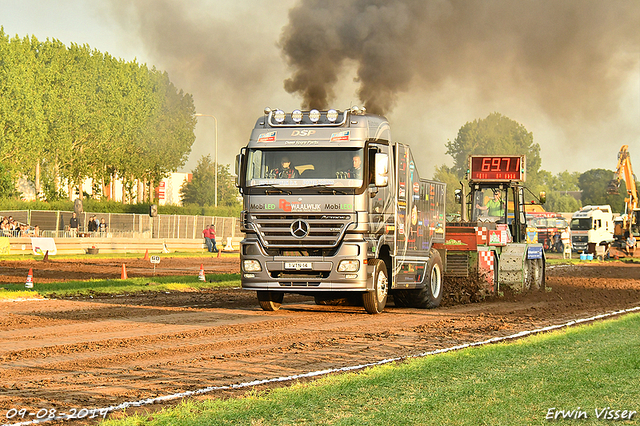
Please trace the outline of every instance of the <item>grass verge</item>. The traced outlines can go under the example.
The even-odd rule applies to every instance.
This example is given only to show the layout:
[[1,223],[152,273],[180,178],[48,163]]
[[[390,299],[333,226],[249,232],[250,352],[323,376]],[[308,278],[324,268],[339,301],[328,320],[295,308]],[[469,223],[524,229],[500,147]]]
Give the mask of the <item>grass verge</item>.
[[205,274],[206,281],[199,281],[197,276],[174,276],[130,278],[125,280],[111,279],[80,281],[71,281],[59,283],[35,283],[33,290],[24,290],[24,284],[3,284],[0,290],[0,299],[44,298],[57,298],[79,296],[86,296],[120,294],[129,294],[149,292],[176,291],[192,291],[212,288],[233,287],[240,287],[240,274]]
[[145,416],[139,415],[103,422],[102,426],[209,425],[474,425],[514,425],[549,424],[548,416],[561,412],[582,417],[578,420],[557,418],[553,423],[570,424],[612,424],[596,414],[610,406],[613,416],[636,412],[629,421],[620,419],[614,424],[638,424],[640,408],[640,332],[640,314],[629,314],[621,318],[530,337],[514,342],[478,347],[369,369],[361,372],[327,377],[313,382],[265,392],[249,392],[245,397],[223,401],[185,402],[178,407]]

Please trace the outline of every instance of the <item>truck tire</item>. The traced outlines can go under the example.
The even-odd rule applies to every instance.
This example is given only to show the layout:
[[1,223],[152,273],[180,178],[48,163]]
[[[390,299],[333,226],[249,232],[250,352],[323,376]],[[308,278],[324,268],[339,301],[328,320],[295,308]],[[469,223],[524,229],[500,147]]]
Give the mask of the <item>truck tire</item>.
[[414,307],[425,309],[432,309],[438,307],[441,302],[443,294],[443,265],[442,260],[438,251],[432,250],[425,272],[428,274],[425,287],[416,291],[414,302]]
[[276,311],[280,308],[283,301],[284,293],[280,292],[262,291],[258,291],[257,295],[261,308],[265,311]]
[[381,259],[377,259],[374,261],[373,284],[373,290],[365,292],[363,295],[363,302],[366,312],[373,314],[378,314],[382,312],[386,304],[388,293],[388,289],[389,285],[386,264]]

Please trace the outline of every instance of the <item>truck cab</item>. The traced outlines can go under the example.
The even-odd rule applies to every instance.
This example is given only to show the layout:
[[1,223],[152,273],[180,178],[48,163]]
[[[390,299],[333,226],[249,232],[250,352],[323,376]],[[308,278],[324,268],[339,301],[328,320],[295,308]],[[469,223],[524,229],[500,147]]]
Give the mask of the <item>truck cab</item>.
[[592,205],[588,205],[573,214],[570,225],[572,244],[572,250],[578,252],[584,252],[595,253],[595,247],[598,245],[606,245],[611,244],[614,240],[614,227],[612,211],[610,205],[602,205],[596,206]]

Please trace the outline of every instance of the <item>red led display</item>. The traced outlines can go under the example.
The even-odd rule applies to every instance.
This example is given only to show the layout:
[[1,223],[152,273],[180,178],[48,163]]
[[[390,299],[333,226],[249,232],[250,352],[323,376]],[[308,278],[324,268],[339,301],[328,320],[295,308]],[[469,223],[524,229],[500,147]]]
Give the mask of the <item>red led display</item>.
[[470,156],[470,181],[525,181],[524,167],[525,156]]

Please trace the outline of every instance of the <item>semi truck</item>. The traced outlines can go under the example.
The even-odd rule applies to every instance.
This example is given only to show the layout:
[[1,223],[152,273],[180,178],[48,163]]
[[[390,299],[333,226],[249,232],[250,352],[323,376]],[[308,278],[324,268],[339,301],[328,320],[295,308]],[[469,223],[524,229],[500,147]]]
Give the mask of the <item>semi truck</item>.
[[[456,190],[456,198],[462,204],[460,222],[447,223],[445,244],[435,246],[445,250],[445,276],[452,278],[458,277],[478,284],[480,295],[494,295],[508,288],[515,292],[545,289],[545,254],[543,245],[527,237],[527,224],[525,213],[533,206],[545,203],[545,193],[540,193],[537,197],[528,191],[524,185],[526,178],[526,155],[470,155],[468,161],[467,184]],[[531,196],[525,198],[527,191]]]
[[614,241],[614,227],[612,211],[610,205],[589,205],[583,207],[572,215],[570,225],[572,245],[572,250],[578,252],[588,252],[596,255],[596,247],[600,245],[607,246]]
[[364,108],[353,107],[345,110],[296,110],[289,112],[268,108],[257,120],[247,144],[236,158],[236,184],[243,197],[241,224],[245,237],[241,243],[241,282],[244,289],[256,291],[259,304],[266,312],[279,309],[286,293],[312,295],[318,304],[350,296],[361,299],[367,313],[376,314],[383,312],[389,294],[393,295],[396,306],[435,308],[441,303],[443,288],[445,225],[445,184],[421,178],[410,147],[392,139],[390,125],[386,118],[366,113]]

